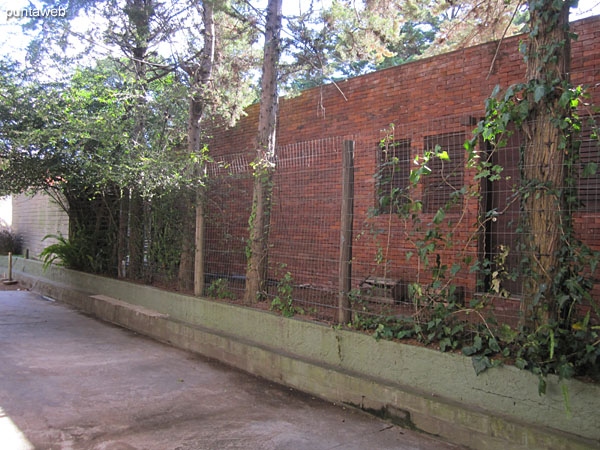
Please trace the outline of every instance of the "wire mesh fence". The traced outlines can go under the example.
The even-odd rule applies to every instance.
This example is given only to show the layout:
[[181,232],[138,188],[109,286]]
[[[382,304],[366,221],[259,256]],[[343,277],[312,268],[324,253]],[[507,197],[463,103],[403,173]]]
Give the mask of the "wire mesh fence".
[[[495,321],[513,326],[519,321],[523,292],[523,247],[531,237],[523,227],[522,154],[524,135],[516,129],[505,135],[504,144],[494,147],[482,140],[475,142],[477,158],[488,163],[483,169],[469,162],[465,142],[472,138],[473,125],[481,118],[476,113],[396,126],[370,134],[332,137],[278,147],[272,179],[266,297],[254,306],[329,322],[337,322],[341,296],[347,297],[348,318],[354,325],[368,327],[383,320],[401,319],[426,324],[435,309],[446,309],[458,323]],[[205,185],[196,192],[186,189],[142,197],[133,189],[113,189],[90,200],[67,198],[70,208],[70,254],[58,254],[62,258],[79,258],[75,268],[124,278],[193,295],[196,262],[201,257],[204,265],[203,295],[230,302],[243,303],[246,276],[249,221],[252,209],[253,155],[251,151],[216,155],[206,165]],[[598,139],[586,124],[581,133],[580,156],[569,169],[581,205],[572,214],[576,237],[593,250],[600,250],[600,177],[594,169],[599,157]],[[353,142],[352,208],[347,212],[352,229],[350,243],[342,240],[342,153],[346,142]],[[202,200],[203,252],[196,252],[195,237],[198,232],[197,202]],[[341,265],[351,265],[349,291],[340,293]],[[347,262],[340,259],[342,245],[349,245],[352,257]],[[578,305],[577,314],[586,314],[590,305]],[[600,285],[595,282],[591,295],[598,299]],[[482,170],[491,171],[498,176],[481,176]],[[585,276],[597,277],[588,268]]]

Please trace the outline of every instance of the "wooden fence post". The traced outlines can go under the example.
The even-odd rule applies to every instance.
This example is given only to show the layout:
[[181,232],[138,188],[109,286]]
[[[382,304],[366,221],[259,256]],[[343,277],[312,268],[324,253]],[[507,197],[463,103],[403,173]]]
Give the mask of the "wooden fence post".
[[342,155],[342,195],[341,216],[340,239],[339,280],[338,307],[338,312],[337,321],[341,324],[350,322],[351,314],[349,295],[351,287],[352,241],[353,213],[354,185],[354,163],[353,158],[355,145],[354,141],[344,141]]

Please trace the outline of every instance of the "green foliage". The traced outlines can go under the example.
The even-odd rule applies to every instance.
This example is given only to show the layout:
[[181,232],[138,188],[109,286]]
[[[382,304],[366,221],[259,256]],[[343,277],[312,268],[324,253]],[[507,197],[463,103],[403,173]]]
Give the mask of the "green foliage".
[[58,265],[71,269],[85,271],[94,273],[100,272],[102,268],[92,253],[94,247],[88,236],[84,232],[79,232],[74,234],[71,238],[65,238],[62,234],[45,236],[42,240],[51,239],[58,241],[48,246],[40,253],[40,257],[44,262],[43,269],[47,269],[50,265],[56,261]]
[[432,1],[425,0],[398,2],[393,1],[365,6],[341,0],[335,0],[326,8],[319,11],[310,7],[299,16],[288,22],[289,35],[284,38],[284,50],[290,57],[284,59],[288,62],[283,70],[288,76],[284,78],[288,88],[292,92],[320,85],[330,80],[338,80],[393,66],[409,61],[422,54],[431,44],[439,28],[439,21]]
[[[408,293],[415,312],[404,317],[383,308],[374,309],[366,293],[356,289],[349,294],[355,312],[352,327],[371,331],[376,339],[413,339],[444,351],[460,351],[471,358],[476,374],[498,365],[504,357],[540,376],[540,393],[544,393],[546,374],[554,373],[565,379],[582,374],[598,379],[600,330],[590,317],[600,311],[590,293],[598,256],[575,238],[571,216],[579,205],[573,182],[579,158],[577,141],[582,122],[577,109],[586,97],[583,88],[571,86],[560,78],[540,73],[531,81],[509,87],[501,96],[499,86],[486,103],[486,116],[465,146],[467,157],[466,166],[476,173],[474,181],[451,194],[450,201],[425,219],[422,200],[413,195],[432,173],[432,162],[447,162],[452,157],[439,145],[416,156],[407,188],[393,188],[381,193],[378,213],[390,211],[410,227],[405,237],[412,249],[406,254],[432,275],[411,285]],[[237,22],[256,22],[256,17],[240,21],[233,10],[217,19],[229,26],[219,29],[218,62],[209,90],[182,78],[173,61],[145,53],[149,64],[143,78],[134,58],[98,60],[94,67],[75,68],[60,82],[41,81],[12,61],[0,60],[0,195],[47,189],[64,195],[74,229],[68,239],[59,235],[41,254],[46,267],[54,261],[73,269],[104,273],[111,262],[118,211],[113,202],[119,199],[121,188],[135,187],[151,202],[152,226],[147,262],[172,278],[176,272],[182,233],[165,219],[180,215],[168,195],[177,195],[181,188],[202,186],[202,178],[192,169],[208,159],[206,146],[191,155],[185,152],[188,98],[193,95],[207,102],[205,119],[219,118],[234,122],[252,96],[252,69],[257,54],[248,48],[258,35]],[[570,111],[567,115],[554,115],[552,124],[564,132],[558,146],[566,155],[568,174],[565,186],[549,186],[531,179],[513,194],[511,201],[539,195],[542,190],[560,191],[566,202],[558,266],[550,286],[542,286],[536,301],[554,300],[560,313],[555,319],[535,328],[496,323],[492,298],[509,296],[502,283],[514,277],[505,262],[512,249],[503,249],[496,259],[476,261],[463,249],[457,249],[455,231],[464,218],[450,215],[453,205],[479,199],[479,183],[494,183],[504,178],[502,166],[492,164],[477,147],[482,139],[496,151],[506,145],[513,126],[520,127],[536,108],[552,108],[553,103]],[[338,73],[353,75],[411,60],[430,48],[442,49],[461,40],[460,36],[429,46],[444,27],[458,29],[455,24],[475,24],[475,29],[487,29],[470,20],[480,7],[494,11],[495,22],[502,30],[515,2],[462,2],[459,7],[442,1],[366,2],[364,9],[349,7],[347,1],[337,0],[317,18],[308,14],[289,26],[299,39],[289,39],[282,45],[302,63],[286,69],[292,74],[302,65],[306,76],[296,79],[296,87],[316,85]],[[133,47],[148,49],[147,36],[165,37],[180,25],[172,23],[172,29],[132,29],[135,14],[111,2],[106,40],[130,52]],[[270,307],[288,317],[304,311],[293,303],[293,278],[288,271],[280,280]],[[459,290],[461,276],[468,272],[490,280],[489,289],[466,304]],[[532,12],[540,10],[552,25],[564,1],[537,0],[528,4]],[[549,62],[564,48],[564,42],[555,42],[526,57]],[[380,230],[371,230],[377,245],[375,259],[385,276],[388,266],[388,247],[379,241]],[[216,279],[207,289],[208,296],[234,298],[225,279]],[[271,161],[259,160],[252,165],[256,175],[270,184]],[[502,211],[482,211],[473,238]],[[201,36],[189,35],[190,56],[196,55]],[[584,167],[582,176],[592,176],[598,169],[597,161]],[[593,311],[582,318],[575,313],[589,303]],[[108,229],[106,241],[100,243],[95,229]],[[31,47],[37,56],[43,54],[42,39]],[[452,250],[460,262],[447,263],[444,258]],[[529,25],[532,38],[541,32],[540,24]],[[154,4],[157,19],[166,11],[163,4]],[[531,276],[530,261],[522,261],[523,274]],[[248,16],[248,5],[234,5]],[[252,227],[257,215],[254,208],[248,224]],[[391,132],[381,145],[393,143]],[[160,20],[152,20],[152,27],[164,23]],[[392,169],[400,161],[390,160]],[[199,29],[192,25],[178,29]],[[247,245],[247,258],[253,256]]]
[[223,278],[219,278],[214,280],[207,289],[207,295],[214,298],[223,299],[236,299],[236,295],[229,289],[229,285],[227,280]]
[[166,77],[149,84],[147,95],[152,101],[146,102],[147,146],[142,147],[133,139],[134,119],[133,108],[136,103],[136,85],[129,75],[119,70],[119,65],[109,61],[99,61],[95,67],[77,70],[71,78],[60,83],[22,82],[27,74],[14,64],[0,63],[0,93],[6,100],[0,108],[0,121],[4,124],[0,133],[0,158],[7,163],[0,175],[0,193],[6,194],[62,188],[67,183],[73,191],[93,188],[102,190],[112,183],[122,186],[135,185],[145,193],[172,188],[189,182],[182,174],[195,155],[186,155],[175,150],[182,145],[186,108],[184,91],[175,77]]
[[499,39],[505,29],[509,36],[520,30],[521,20],[525,15],[520,0],[502,0],[447,2],[438,2],[430,0],[389,0],[373,2],[357,2],[346,0],[333,0],[329,6],[319,11],[311,5],[304,9],[302,14],[288,22],[289,35],[284,41],[284,50],[290,57],[284,59],[291,62],[283,70],[289,74],[287,86],[292,92],[320,85],[331,80],[335,81],[402,64],[423,56],[430,56],[481,43]]
[[181,207],[181,191],[174,191],[152,197],[150,205],[150,219],[152,224],[150,228],[150,244],[147,251],[147,257],[150,273],[159,274],[168,281],[172,281],[177,277],[181,254],[181,247],[183,236],[182,228],[184,212]]
[[277,310],[281,312],[284,317],[292,317],[296,314],[304,314],[304,310],[301,308],[294,305],[292,296],[294,288],[293,279],[290,272],[286,272],[283,277],[279,281],[277,287],[277,294],[273,299],[271,303],[271,310]]
[[[498,86],[486,103],[486,118],[479,123],[472,139],[465,143],[466,167],[476,172],[473,181],[451,195],[449,202],[425,220],[422,211],[422,204],[415,194],[419,186],[431,173],[431,162],[435,157],[446,161],[450,156],[444,149],[437,147],[416,157],[409,178],[409,184],[403,189],[391,189],[380,198],[380,211],[371,211],[371,217],[380,214],[382,209],[393,212],[406,224],[406,242],[415,249],[407,252],[407,259],[417,256],[420,266],[428,269],[432,279],[410,285],[409,294],[415,312],[408,316],[383,312],[369,301],[369,292],[354,291],[350,295],[355,313],[352,326],[371,331],[376,339],[414,339],[427,345],[438,345],[441,351],[458,350],[472,358],[473,367],[478,374],[507,360],[514,361],[517,367],[530,371],[540,377],[539,394],[545,393],[547,374],[557,374],[561,380],[583,375],[600,381],[599,364],[600,349],[599,328],[590,317],[600,317],[600,308],[590,293],[599,256],[575,237],[572,215],[580,205],[575,187],[577,176],[592,176],[597,170],[597,162],[589,163],[579,171],[579,134],[583,125],[578,107],[586,104],[587,95],[583,87],[572,87],[559,79],[540,79],[512,86],[502,96]],[[521,254],[520,275],[533,277],[524,241],[518,249],[501,248],[495,258],[475,260],[468,252],[453,250],[458,260],[451,265],[444,263],[444,254],[457,246],[454,230],[461,218],[448,215],[454,203],[464,204],[472,198],[480,204],[479,184],[483,181],[490,184],[507,178],[501,166],[495,164],[479,148],[481,141],[488,143],[494,153],[506,146],[512,133],[526,122],[534,108],[551,106],[553,99],[569,111],[565,116],[555,115],[551,120],[552,125],[563,131],[557,148],[566,154],[566,178],[563,186],[542,185],[534,180],[525,181],[508,197],[507,202],[514,203],[545,190],[564,195],[566,206],[561,212],[562,217],[558,263],[550,285],[541,285],[535,300],[547,310],[555,307],[549,302],[556,302],[557,316],[532,329],[523,319],[518,325],[498,324],[494,316],[493,298],[510,297],[504,282],[516,279],[518,273],[508,268],[507,261],[511,250]],[[479,280],[488,279],[486,285],[479,283],[479,293],[466,306],[458,293],[456,280],[462,273],[476,274]],[[485,226],[496,218],[502,211],[481,211],[471,239],[475,239]],[[374,261],[386,272],[389,262],[386,258],[387,249],[379,244],[378,231],[373,231],[373,238],[379,247]],[[381,146],[393,141],[393,125]],[[592,139],[598,139],[597,125],[592,123]],[[524,235],[528,232],[522,222],[517,230]],[[563,388],[565,403],[568,410],[568,392]],[[591,308],[583,320],[579,311]],[[542,50],[548,54],[558,51],[555,47]]]
[[[567,379],[577,375],[584,375],[597,380],[600,379],[600,342],[599,338],[600,326],[590,324],[590,312],[584,318],[572,324],[569,329],[555,324],[543,325],[533,332],[524,336],[519,346],[513,349],[516,356],[516,365],[520,368],[529,370],[544,380],[546,375],[550,373],[556,374],[562,379]],[[545,383],[541,380],[540,387],[541,394],[545,392]]]
[[0,254],[6,254],[10,253],[15,254],[21,254],[21,246],[22,242],[19,236],[8,228],[2,227],[0,230]]
[[[517,191],[521,199],[540,196],[542,191],[554,193],[555,197],[564,199],[565,206],[561,211],[560,245],[557,254],[557,267],[552,268],[553,276],[550,285],[540,284],[538,293],[534,296],[532,309],[525,312],[539,325],[533,328],[528,321],[519,330],[519,334],[507,349],[516,359],[516,365],[540,376],[540,393],[545,392],[545,376],[550,373],[558,374],[560,378],[570,378],[577,375],[585,375],[598,379],[599,375],[596,363],[599,354],[597,328],[591,327],[589,313],[582,322],[575,312],[589,304],[597,316],[599,311],[596,301],[590,294],[593,283],[592,277],[598,263],[598,255],[576,237],[572,217],[580,205],[575,187],[575,181],[578,176],[584,177],[594,173],[596,163],[589,164],[578,174],[576,170],[579,162],[579,136],[582,126],[579,108],[588,96],[583,87],[574,87],[561,79],[541,78],[512,86],[500,97],[498,87],[486,103],[487,114],[476,130],[476,135],[469,147],[474,150],[474,142],[480,137],[489,142],[495,147],[502,147],[510,133],[509,124],[522,125],[536,108],[552,108],[551,124],[559,130],[560,140],[557,144],[558,151],[565,152],[566,175],[562,186],[542,184],[536,180],[525,180]],[[521,264],[521,271],[535,281],[537,276],[531,269],[533,262],[527,255],[527,241],[520,248],[524,255]],[[540,58],[546,61],[563,48],[559,45],[539,49],[539,54],[527,56]],[[556,315],[540,321],[540,311],[557,311]],[[540,8],[547,2],[534,2],[530,8]],[[542,8],[544,17],[552,18],[549,10]],[[552,107],[554,101],[562,111]],[[519,230],[526,231],[524,222]],[[488,169],[479,163],[478,169]],[[598,125],[592,124],[594,130]]]

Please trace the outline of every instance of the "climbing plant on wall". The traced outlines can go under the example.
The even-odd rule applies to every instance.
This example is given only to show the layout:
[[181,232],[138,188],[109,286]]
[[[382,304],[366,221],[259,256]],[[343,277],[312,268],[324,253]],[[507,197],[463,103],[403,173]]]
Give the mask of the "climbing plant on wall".
[[[577,180],[594,173],[598,162],[592,162],[582,167],[579,152],[582,126],[591,129],[589,139],[598,143],[598,127],[593,121],[594,108],[588,105],[585,87],[574,87],[569,80],[570,40],[575,37],[568,30],[568,11],[572,1],[539,0],[530,3],[529,41],[521,45],[527,62],[526,81],[509,87],[503,93],[498,86],[486,102],[485,116],[465,145],[467,168],[475,172],[473,179],[451,193],[447,202],[437,210],[427,222],[423,220],[423,200],[420,188],[432,174],[435,160],[447,161],[452,157],[442,146],[436,145],[417,157],[406,189],[391,188],[379,198],[386,208],[391,208],[407,224],[406,241],[415,249],[407,255],[416,258],[431,276],[411,284],[409,294],[416,311],[407,318],[390,314],[386,319],[367,314],[355,314],[353,326],[372,329],[377,338],[413,338],[428,344],[437,343],[442,351],[461,348],[464,354],[472,357],[474,368],[479,373],[506,360],[539,375],[539,393],[545,392],[547,374],[553,373],[564,379],[579,375],[600,378],[600,309],[591,292],[599,256],[577,238],[572,217],[581,204],[577,196]],[[522,285],[520,320],[518,324],[498,323],[494,317],[493,298],[509,296],[502,281],[516,277],[505,265],[509,249],[502,249],[494,256],[477,260],[462,246],[456,250],[455,223],[464,219],[464,214],[450,219],[447,213],[457,204],[481,204],[481,182],[492,183],[508,178],[501,165],[494,163],[492,155],[503,150],[515,131],[524,136],[519,164],[520,180],[507,202],[518,202],[521,211],[517,230],[521,237],[517,251]],[[487,287],[467,304],[460,300],[457,277],[466,270],[488,280]],[[486,225],[503,211],[481,209],[471,237],[464,239],[465,246],[482,233]],[[444,264],[444,256],[452,246],[459,262]],[[392,130],[382,142],[383,147],[394,140]],[[355,292],[355,305],[361,306],[361,292]]]

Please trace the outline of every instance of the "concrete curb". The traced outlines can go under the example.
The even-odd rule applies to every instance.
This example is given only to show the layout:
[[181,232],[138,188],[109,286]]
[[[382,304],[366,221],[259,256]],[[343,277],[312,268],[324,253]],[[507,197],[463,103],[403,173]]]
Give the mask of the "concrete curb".
[[391,420],[397,424],[418,429],[473,448],[503,449],[508,448],[540,448],[565,449],[598,448],[600,444],[600,387],[572,380],[568,383],[572,415],[567,419],[557,379],[549,379],[548,396],[537,397],[537,377],[510,367],[495,369],[476,377],[468,358],[392,342],[378,341],[361,333],[339,330],[319,324],[284,318],[271,313],[162,291],[148,287],[53,267],[43,273],[40,262],[18,259],[15,264],[15,277],[33,290],[70,304],[100,318],[185,349],[213,358],[254,374],[313,394],[328,400],[358,407]]

